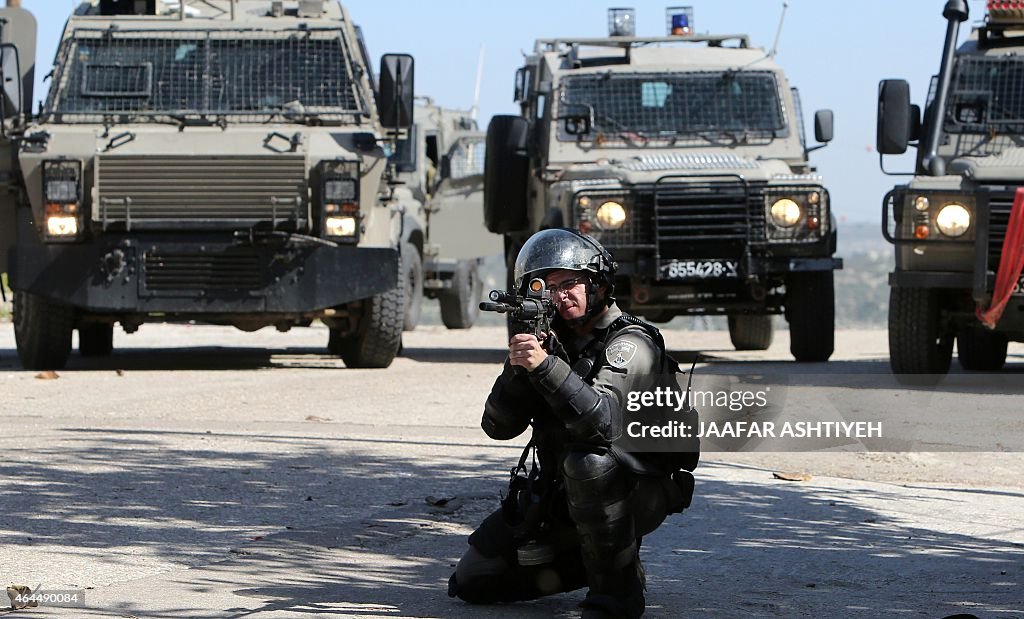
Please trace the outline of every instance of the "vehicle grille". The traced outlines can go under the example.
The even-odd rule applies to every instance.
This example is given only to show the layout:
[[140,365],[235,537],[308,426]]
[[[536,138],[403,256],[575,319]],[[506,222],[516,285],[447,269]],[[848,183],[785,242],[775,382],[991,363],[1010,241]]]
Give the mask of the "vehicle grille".
[[658,184],[655,190],[641,196],[641,202],[648,205],[655,227],[656,241],[661,258],[736,256],[742,254],[742,249],[754,239],[764,239],[763,199],[758,191],[754,191],[743,182],[697,181],[684,183]]
[[104,230],[111,227],[158,229],[192,229],[221,228],[264,221],[274,222],[291,221],[301,226],[306,225],[306,164],[304,155],[277,155],[273,156],[231,156],[209,157],[177,156],[100,156],[97,160],[95,174],[99,200],[92,210],[94,219],[103,223]]
[[215,253],[180,253],[146,252],[144,256],[144,286],[147,291],[154,292],[177,290],[256,290],[265,286],[265,272],[258,254],[242,249]]
[[987,252],[988,256],[988,270],[995,272],[998,270],[1000,259],[1007,230],[1014,197],[1014,193],[993,193],[990,198],[989,205],[989,227]]

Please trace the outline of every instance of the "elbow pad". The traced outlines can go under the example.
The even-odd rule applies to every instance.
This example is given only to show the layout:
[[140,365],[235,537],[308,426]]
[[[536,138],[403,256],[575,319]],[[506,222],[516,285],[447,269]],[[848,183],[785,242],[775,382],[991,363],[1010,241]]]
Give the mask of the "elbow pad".
[[621,417],[621,412],[609,396],[598,391],[573,372],[564,361],[550,357],[530,376],[574,438],[587,442],[610,442],[619,437],[610,435],[619,424],[615,423],[616,417]]
[[529,418],[523,414],[518,415],[500,405],[492,395],[486,400],[481,426],[485,433],[491,438],[497,440],[509,440],[515,438],[524,432],[529,425]]

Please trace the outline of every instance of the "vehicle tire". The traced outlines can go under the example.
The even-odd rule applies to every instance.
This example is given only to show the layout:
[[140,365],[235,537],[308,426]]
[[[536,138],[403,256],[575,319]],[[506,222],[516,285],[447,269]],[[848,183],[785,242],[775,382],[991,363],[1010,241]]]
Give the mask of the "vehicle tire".
[[530,126],[523,117],[508,115],[492,116],[487,129],[484,174],[484,218],[487,229],[492,233],[501,234],[525,230],[528,225],[527,204],[529,177],[529,158],[524,154]]
[[[400,278],[398,284],[394,289],[364,300],[358,327],[354,333],[343,336],[333,330],[327,348],[341,357],[348,368],[384,368],[389,367],[399,350],[403,331],[406,288]],[[399,263],[399,274],[403,273],[400,258]]]
[[968,328],[959,332],[957,336],[957,354],[960,365],[966,370],[979,371],[999,371],[1004,365],[1007,357],[1008,339],[1005,335],[980,328]]
[[64,367],[71,352],[74,312],[71,307],[52,302],[38,295],[16,290],[13,301],[13,320],[17,351],[22,364],[28,370],[49,370],[60,369]]
[[460,260],[457,264],[451,283],[451,287],[442,292],[439,298],[441,316],[443,324],[450,329],[466,329],[472,327],[479,314],[479,305],[481,298],[483,285],[479,275],[478,264],[476,260]]
[[834,351],[834,326],[835,322],[834,275],[832,271],[793,273],[786,279],[785,306],[785,314],[789,325],[791,353],[797,362],[823,362],[828,360]]
[[772,315],[752,315],[740,314],[728,316],[728,325],[731,341],[736,350],[740,351],[749,350],[765,350],[769,348],[773,339]]
[[940,320],[940,305],[937,291],[917,288],[891,288],[890,294],[888,325],[890,364],[893,374],[947,374],[950,368],[954,336],[943,332]]
[[401,281],[405,284],[405,305],[403,323],[403,330],[408,331],[415,329],[420,318],[423,300],[423,285],[424,277],[422,259],[415,245],[407,242],[402,244],[402,255],[403,273]]
[[109,356],[113,350],[113,334],[114,328],[113,324],[102,324],[90,324],[85,326],[79,327],[79,353],[85,357],[100,357]]

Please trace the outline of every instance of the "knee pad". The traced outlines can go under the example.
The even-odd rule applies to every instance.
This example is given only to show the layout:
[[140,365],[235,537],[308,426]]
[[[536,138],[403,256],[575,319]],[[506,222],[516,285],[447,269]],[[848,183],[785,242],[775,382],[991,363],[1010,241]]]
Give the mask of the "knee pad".
[[562,471],[570,513],[578,523],[580,518],[587,519],[587,513],[601,514],[598,519],[616,518],[608,509],[625,501],[631,493],[634,479],[630,472],[620,465],[613,455],[608,451],[569,451],[562,460]]
[[629,470],[622,466],[610,451],[570,451],[563,459],[563,473],[569,511],[579,534],[584,562],[588,564],[588,573],[596,565],[620,567],[631,561],[635,552],[635,528],[632,510],[629,499],[637,479]]

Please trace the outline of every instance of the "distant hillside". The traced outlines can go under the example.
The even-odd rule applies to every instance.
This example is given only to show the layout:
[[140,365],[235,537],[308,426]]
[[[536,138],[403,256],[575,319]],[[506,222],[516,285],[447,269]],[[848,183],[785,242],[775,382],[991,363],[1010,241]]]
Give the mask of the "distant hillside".
[[860,222],[849,222],[838,225],[838,255],[850,255],[875,251],[891,254],[892,249],[890,244],[886,242],[882,236],[880,224]]

